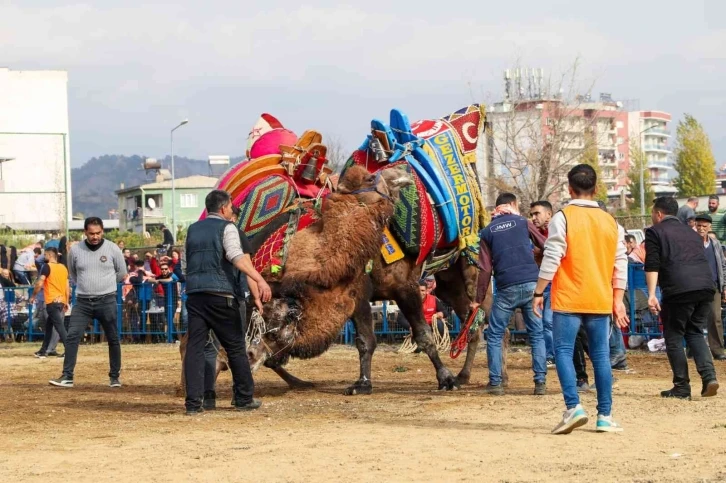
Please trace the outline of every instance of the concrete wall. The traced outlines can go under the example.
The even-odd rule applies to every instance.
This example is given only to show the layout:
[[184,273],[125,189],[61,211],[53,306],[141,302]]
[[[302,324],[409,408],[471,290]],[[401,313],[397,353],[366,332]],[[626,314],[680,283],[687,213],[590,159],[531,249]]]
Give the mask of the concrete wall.
[[[62,227],[67,215],[69,220],[72,212],[71,200],[69,131],[67,86],[68,78],[66,71],[13,71],[0,66],[0,158],[15,158],[2,164],[2,175],[4,190],[0,192],[0,228],[6,225],[20,229],[28,229],[33,226]],[[67,207],[65,201],[66,180],[67,176]],[[43,194],[38,192],[57,192]]]

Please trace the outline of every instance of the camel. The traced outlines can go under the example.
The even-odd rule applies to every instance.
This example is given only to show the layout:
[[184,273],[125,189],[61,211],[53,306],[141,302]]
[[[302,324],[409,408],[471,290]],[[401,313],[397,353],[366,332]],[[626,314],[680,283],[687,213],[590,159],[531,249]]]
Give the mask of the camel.
[[[456,377],[443,363],[433,342],[431,328],[425,323],[418,286],[423,266],[417,265],[414,257],[408,256],[387,266],[378,249],[373,260],[373,266],[370,276],[371,285],[364,287],[365,293],[351,315],[356,331],[356,346],[359,352],[360,364],[360,375],[358,380],[344,390],[345,395],[372,394],[371,361],[377,344],[374,329],[370,301],[394,300],[411,325],[414,341],[429,357],[435,368],[439,389],[452,390],[469,383],[472,367],[481,337],[481,327],[473,333],[468,343],[465,364]],[[435,274],[437,285],[437,296],[452,307],[461,321],[465,320],[469,312],[469,304],[475,300],[478,269],[460,257],[451,267]],[[271,367],[292,389],[311,387],[312,383],[298,379],[282,367],[287,359],[281,359],[265,366]],[[330,340],[339,334],[342,325],[333,327],[324,324],[314,330],[321,330]],[[251,364],[259,365],[260,351],[265,352],[263,347],[252,345],[252,352],[248,349]],[[276,304],[273,309],[278,324],[282,324],[286,307]],[[488,318],[492,302],[491,288],[482,306]],[[502,363],[503,385],[508,383],[505,347]],[[278,350],[285,346],[276,342],[264,338],[265,345]],[[326,308],[309,304],[302,311],[326,310]],[[295,357],[307,358],[296,353]]]
[[[373,259],[380,254],[380,240],[392,214],[399,190],[413,182],[404,170],[394,168],[375,175],[360,167],[353,167],[338,182],[338,190],[324,199],[319,220],[291,237],[287,250],[287,258],[282,276],[275,276],[269,266],[261,272],[273,289],[273,299],[263,306],[263,328],[247,349],[251,367],[255,370],[263,363],[274,370],[293,387],[307,386],[304,382],[287,373],[282,367],[289,357],[310,358],[321,354],[327,349],[359,305],[371,297],[369,273]],[[280,217],[277,223],[272,223],[257,236],[252,245],[255,252],[274,229],[278,228],[285,217]],[[180,346],[182,362],[185,354],[185,335]],[[217,374],[225,367],[218,357]]]

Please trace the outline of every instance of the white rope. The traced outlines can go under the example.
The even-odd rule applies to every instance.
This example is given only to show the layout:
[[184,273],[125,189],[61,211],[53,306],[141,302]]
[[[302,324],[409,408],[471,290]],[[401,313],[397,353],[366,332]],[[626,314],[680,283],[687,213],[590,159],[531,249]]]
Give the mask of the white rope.
[[[451,343],[450,336],[447,324],[443,321],[443,332],[439,332],[438,324],[436,319],[434,319],[431,326],[433,335],[434,344],[438,352],[443,353],[447,353],[450,349]],[[404,339],[401,345],[397,351],[399,353],[412,353],[416,351],[418,345],[413,340],[411,332]]]
[[253,341],[259,343],[263,335],[267,330],[265,321],[259,312],[259,310],[255,308],[252,312],[249,325],[248,325],[245,337],[246,341],[246,346],[249,347]]

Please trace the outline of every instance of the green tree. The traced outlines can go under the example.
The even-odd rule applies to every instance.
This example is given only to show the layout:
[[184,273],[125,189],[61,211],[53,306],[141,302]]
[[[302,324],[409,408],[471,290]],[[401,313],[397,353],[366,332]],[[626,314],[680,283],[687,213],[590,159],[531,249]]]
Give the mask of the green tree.
[[715,159],[713,155],[710,140],[699,122],[689,114],[685,114],[684,119],[678,123],[675,151],[675,169],[678,173],[678,177],[673,181],[682,197],[705,195],[713,192],[716,180],[715,174],[716,168]]
[[655,197],[650,178],[650,171],[646,168],[647,162],[645,154],[642,150],[638,140],[632,139],[630,143],[630,155],[631,161],[630,168],[627,174],[630,194],[634,201],[631,212],[640,214],[640,182],[641,170],[643,170],[644,194],[646,213],[648,213],[649,205]]
[[607,202],[607,187],[603,180],[603,175],[601,170],[597,144],[592,134],[585,132],[584,137],[585,147],[579,162],[591,166],[595,170],[597,177],[597,190],[595,198],[598,201]]

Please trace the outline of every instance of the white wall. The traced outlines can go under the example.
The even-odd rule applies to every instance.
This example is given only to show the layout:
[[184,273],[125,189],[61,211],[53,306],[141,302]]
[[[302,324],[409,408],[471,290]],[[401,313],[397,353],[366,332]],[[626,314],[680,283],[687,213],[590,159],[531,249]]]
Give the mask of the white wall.
[[[71,199],[69,132],[67,87],[68,77],[66,71],[13,71],[0,66],[0,158],[12,157],[16,159],[2,164],[2,177],[4,184],[4,192],[0,192],[0,226],[9,225],[14,228],[26,229],[33,225],[60,227],[65,222],[66,212],[69,220],[72,212]],[[68,205],[64,211],[65,193],[41,194],[36,192],[61,192],[66,191],[64,173],[67,178],[67,193]]]

